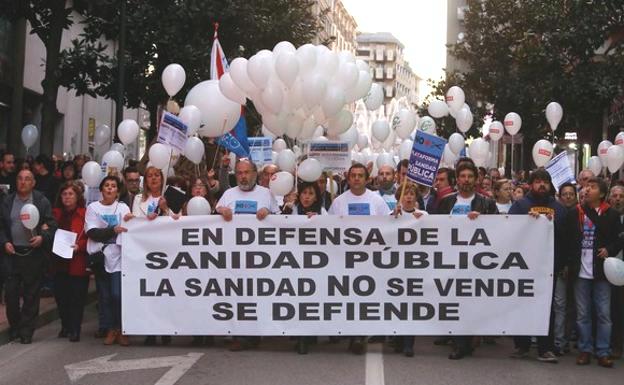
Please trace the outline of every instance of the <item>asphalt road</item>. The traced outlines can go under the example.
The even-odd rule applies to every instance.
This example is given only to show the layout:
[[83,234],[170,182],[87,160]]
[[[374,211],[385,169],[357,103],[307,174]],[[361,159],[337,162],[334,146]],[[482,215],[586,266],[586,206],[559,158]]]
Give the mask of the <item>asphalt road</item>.
[[88,312],[81,343],[72,343],[56,337],[61,324],[56,321],[36,331],[33,345],[10,343],[0,347],[0,384],[56,385],[65,384],[98,385],[104,384],[163,385],[298,384],[304,385],[339,384],[395,385],[412,384],[541,384],[621,384],[624,373],[624,360],[616,361],[615,369],[603,369],[593,362],[591,366],[579,367],[574,364],[575,354],[564,356],[558,364],[544,364],[533,359],[517,360],[507,358],[513,347],[509,338],[498,338],[496,345],[482,345],[474,356],[460,361],[449,361],[446,357],[450,348],[434,346],[430,337],[416,338],[415,357],[409,358],[394,353],[390,347],[370,343],[367,355],[357,356],[348,353],[346,342],[331,344],[325,339],[311,347],[309,355],[299,355],[294,352],[294,342],[284,338],[266,338],[257,349],[240,352],[230,352],[222,338],[217,339],[214,347],[190,347],[190,337],[175,337],[171,346],[146,347],[142,345],[143,337],[132,337],[130,347],[106,346],[91,336],[96,328],[95,315],[92,307]]

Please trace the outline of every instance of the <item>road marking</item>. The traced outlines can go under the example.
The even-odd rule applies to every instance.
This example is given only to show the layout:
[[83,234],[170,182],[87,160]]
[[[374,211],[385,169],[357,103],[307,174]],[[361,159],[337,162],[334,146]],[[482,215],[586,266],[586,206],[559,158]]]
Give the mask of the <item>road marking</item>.
[[167,367],[172,367],[154,385],[174,385],[203,355],[203,353],[189,353],[185,355],[158,357],[112,361],[109,360],[118,354],[107,355],[88,360],[66,365],[65,369],[71,382],[74,383],[89,374],[108,373],[142,369],[153,369]]
[[368,344],[365,363],[366,367],[365,380],[365,385],[384,385],[385,383],[384,375],[383,354],[383,343],[376,343],[374,344]]

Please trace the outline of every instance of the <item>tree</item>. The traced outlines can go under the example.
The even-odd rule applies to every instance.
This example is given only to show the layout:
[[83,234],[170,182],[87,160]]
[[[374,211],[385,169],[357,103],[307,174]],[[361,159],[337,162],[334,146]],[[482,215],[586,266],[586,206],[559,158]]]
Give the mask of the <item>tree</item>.
[[54,132],[58,117],[58,111],[56,107],[59,84],[59,68],[61,53],[60,47],[63,30],[68,29],[73,23],[72,13],[76,11],[81,13],[88,4],[88,0],[76,0],[69,2],[62,0],[0,0],[0,16],[12,21],[23,19],[28,21],[32,29],[31,33],[36,34],[44,44],[46,53],[45,66],[45,74],[42,83],[43,92],[41,132],[41,152],[50,154],[52,151]]
[[[128,42],[126,52],[126,63],[124,104],[133,109],[144,105],[150,113],[150,137],[154,136],[157,126],[157,109],[169,99],[161,84],[161,73],[169,63],[182,64],[186,72],[186,85],[175,98],[180,103],[189,89],[200,81],[208,79],[214,23],[218,21],[220,41],[229,60],[241,55],[249,56],[262,49],[270,49],[279,41],[287,40],[297,45],[311,41],[317,32],[318,21],[312,12],[313,0],[191,0],[179,1],[157,0],[127,0],[127,14],[126,19]],[[78,94],[98,95],[113,99],[117,86],[117,60],[107,54],[107,48],[101,41],[101,37],[111,40],[117,39],[120,25],[119,0],[101,0],[96,7],[92,7],[85,12],[85,31],[62,56],[62,84],[76,90]]]
[[[623,32],[624,18],[624,5],[620,0],[586,1],[555,0],[549,1],[528,0],[523,1],[469,0],[465,18],[466,31],[463,40],[449,47],[450,53],[467,65],[467,70],[447,74],[447,79],[437,84],[434,95],[442,95],[450,86],[457,84],[463,88],[475,117],[474,134],[480,118],[491,112],[494,119],[502,120],[508,112],[516,111],[523,119],[522,130],[528,144],[551,135],[544,116],[545,107],[551,101],[557,101],[564,107],[564,117],[557,132],[577,131],[580,140],[595,142],[599,139],[605,112],[615,97],[622,94],[624,83],[624,52],[621,44],[616,44],[614,37]],[[449,118],[445,125],[453,123]]]

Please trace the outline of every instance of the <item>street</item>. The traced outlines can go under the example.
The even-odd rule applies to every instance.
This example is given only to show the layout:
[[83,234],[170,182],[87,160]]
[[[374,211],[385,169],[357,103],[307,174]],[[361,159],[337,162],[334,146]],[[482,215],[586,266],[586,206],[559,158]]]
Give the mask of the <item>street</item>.
[[133,337],[131,347],[107,346],[92,337],[96,327],[95,309],[91,305],[87,310],[82,339],[78,344],[56,338],[61,323],[56,321],[36,331],[33,345],[23,345],[13,342],[0,347],[0,384],[58,385],[63,384],[97,385],[118,383],[139,385],[254,384],[299,384],[304,385],[337,384],[397,385],[404,384],[597,384],[615,384],[622,381],[622,359],[615,362],[615,369],[603,369],[594,363],[586,367],[575,366],[573,353],[564,356],[558,364],[543,364],[534,359],[516,360],[507,357],[512,350],[511,338],[498,338],[496,345],[482,345],[473,356],[460,361],[449,361],[446,357],[450,349],[434,345],[431,337],[416,338],[415,357],[409,358],[395,353],[386,346],[382,352],[381,344],[369,344],[367,355],[356,356],[346,352],[347,341],[332,345],[324,338],[310,348],[309,355],[299,355],[294,352],[294,342],[282,337],[266,338],[257,349],[230,353],[223,338],[217,338],[214,347],[191,347],[191,337],[175,337],[171,346],[146,347],[142,345],[143,337]]

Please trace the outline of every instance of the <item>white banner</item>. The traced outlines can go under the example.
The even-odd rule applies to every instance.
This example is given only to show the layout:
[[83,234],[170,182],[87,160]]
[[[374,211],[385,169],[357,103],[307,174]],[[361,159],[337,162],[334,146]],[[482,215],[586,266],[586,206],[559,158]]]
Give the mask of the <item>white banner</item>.
[[527,216],[482,216],[473,221],[461,216],[426,216],[419,219],[385,217],[275,216],[259,221],[253,216],[236,216],[230,223],[217,216],[192,216],[179,219],[160,217],[151,222],[137,217],[126,224],[129,230],[122,238],[122,303],[123,329],[126,334],[182,335],[547,335],[553,283],[553,224],[544,218],[535,219]]
[[308,147],[308,156],[317,159],[321,164],[323,170],[336,173],[342,173],[348,170],[351,165],[351,154],[348,142],[340,141],[310,141]]

